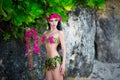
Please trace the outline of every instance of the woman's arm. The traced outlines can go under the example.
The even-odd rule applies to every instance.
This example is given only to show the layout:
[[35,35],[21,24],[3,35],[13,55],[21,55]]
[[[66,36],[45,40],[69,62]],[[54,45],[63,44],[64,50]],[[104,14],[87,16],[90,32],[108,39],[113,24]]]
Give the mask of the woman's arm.
[[40,46],[44,43],[46,38],[45,34],[48,32],[46,30],[42,35],[40,39],[39,40],[38,46],[39,45]]
[[61,71],[60,69],[62,75],[63,73],[64,75],[65,67],[66,55],[66,47],[65,43],[64,34],[61,30],[60,33],[60,39],[62,51],[62,56],[63,62],[62,60]]
[[42,43],[41,38],[39,38],[39,43],[38,41],[39,48],[43,43],[43,41]]

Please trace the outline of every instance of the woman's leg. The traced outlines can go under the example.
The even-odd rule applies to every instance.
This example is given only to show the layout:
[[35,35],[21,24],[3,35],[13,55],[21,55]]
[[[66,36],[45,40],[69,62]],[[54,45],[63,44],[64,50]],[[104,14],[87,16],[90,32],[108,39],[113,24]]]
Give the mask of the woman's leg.
[[53,76],[53,80],[63,80],[63,75],[60,74],[60,65],[57,61],[57,67],[53,70],[52,71]]
[[46,71],[46,80],[53,80],[52,73],[52,71],[50,70],[48,71]]

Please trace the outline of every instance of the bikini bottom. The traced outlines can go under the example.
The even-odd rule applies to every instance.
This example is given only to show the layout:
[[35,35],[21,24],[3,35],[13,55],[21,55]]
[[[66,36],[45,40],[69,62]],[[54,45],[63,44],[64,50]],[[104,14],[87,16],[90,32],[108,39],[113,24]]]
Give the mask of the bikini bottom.
[[62,56],[56,56],[52,58],[47,58],[45,62],[45,69],[48,70],[54,70],[57,66],[57,62],[59,62],[61,66],[62,62]]

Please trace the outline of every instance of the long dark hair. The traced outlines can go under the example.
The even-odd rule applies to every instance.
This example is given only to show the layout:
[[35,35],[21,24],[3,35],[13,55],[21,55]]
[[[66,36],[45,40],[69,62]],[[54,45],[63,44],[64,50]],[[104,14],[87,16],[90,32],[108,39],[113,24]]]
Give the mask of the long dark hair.
[[[58,30],[62,30],[61,23],[59,20],[57,27]],[[58,52],[61,48],[61,43],[59,43],[57,47]],[[48,30],[52,29],[51,28],[49,22],[48,25]]]

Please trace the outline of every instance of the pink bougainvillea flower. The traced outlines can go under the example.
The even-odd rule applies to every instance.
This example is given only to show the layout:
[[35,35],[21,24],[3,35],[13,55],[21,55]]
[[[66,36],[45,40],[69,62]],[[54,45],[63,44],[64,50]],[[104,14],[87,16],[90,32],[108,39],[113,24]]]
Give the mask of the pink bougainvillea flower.
[[54,42],[54,37],[52,36],[49,37],[49,41],[51,44],[56,42]]
[[33,49],[34,53],[38,54],[39,52],[40,54],[40,50],[38,42],[39,38],[39,36],[37,34],[37,30],[36,30],[32,28],[31,27],[29,31],[26,31],[25,36],[25,38],[24,38],[26,41],[26,53],[29,53],[29,48],[31,43],[28,41],[33,41],[34,44]]
[[33,49],[36,54],[39,54],[40,52],[40,51],[39,47],[34,47],[34,49]]
[[39,38],[39,36],[34,36],[34,40],[38,40]]
[[28,37],[23,38],[27,41],[28,40],[30,40],[30,38]]
[[25,52],[28,53],[28,49],[26,49]]
[[32,33],[30,32],[26,32],[25,35],[27,37],[31,37],[32,35]]
[[37,34],[37,31],[35,29],[31,28],[31,32],[35,35]]
[[34,47],[38,47],[38,45],[39,47],[38,42],[34,42]]
[[41,38],[41,42],[44,42],[46,38],[46,36],[44,34]]
[[27,42],[26,45],[26,53],[28,53],[29,44]]

